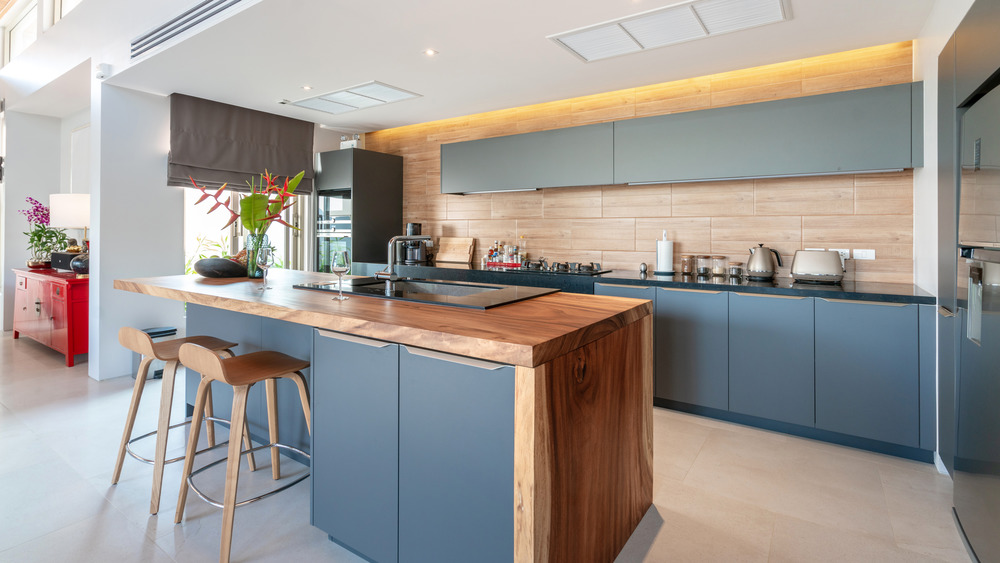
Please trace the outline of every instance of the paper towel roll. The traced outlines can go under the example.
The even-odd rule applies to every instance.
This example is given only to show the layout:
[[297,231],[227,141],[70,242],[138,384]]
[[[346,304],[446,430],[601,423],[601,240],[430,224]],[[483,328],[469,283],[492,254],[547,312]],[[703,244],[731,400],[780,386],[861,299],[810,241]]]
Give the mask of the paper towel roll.
[[673,272],[673,241],[665,240],[656,240],[656,247],[657,251],[656,258],[656,272]]

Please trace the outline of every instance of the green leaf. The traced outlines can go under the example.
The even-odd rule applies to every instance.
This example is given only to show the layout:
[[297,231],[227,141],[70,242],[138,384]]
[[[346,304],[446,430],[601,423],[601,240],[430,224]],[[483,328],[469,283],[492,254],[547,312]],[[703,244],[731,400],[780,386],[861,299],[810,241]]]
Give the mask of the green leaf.
[[294,177],[289,180],[288,185],[288,192],[294,192],[294,191],[304,176],[304,169]]
[[268,197],[260,192],[243,197],[240,201],[240,216],[242,225],[250,232],[256,234],[263,234],[267,229],[271,221],[263,219],[271,214],[268,211]]

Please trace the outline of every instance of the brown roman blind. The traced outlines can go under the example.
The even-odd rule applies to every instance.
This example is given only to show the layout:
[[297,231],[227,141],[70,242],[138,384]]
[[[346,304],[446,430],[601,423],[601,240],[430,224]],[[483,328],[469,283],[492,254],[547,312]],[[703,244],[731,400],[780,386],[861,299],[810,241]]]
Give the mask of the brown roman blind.
[[168,185],[192,187],[190,178],[194,178],[200,186],[219,187],[224,184],[235,190],[249,191],[248,180],[256,178],[266,169],[273,174],[291,177],[304,170],[305,175],[296,190],[297,194],[312,193],[314,172],[313,141],[314,124],[308,122],[180,94],[175,93],[170,96],[170,150],[168,160]]

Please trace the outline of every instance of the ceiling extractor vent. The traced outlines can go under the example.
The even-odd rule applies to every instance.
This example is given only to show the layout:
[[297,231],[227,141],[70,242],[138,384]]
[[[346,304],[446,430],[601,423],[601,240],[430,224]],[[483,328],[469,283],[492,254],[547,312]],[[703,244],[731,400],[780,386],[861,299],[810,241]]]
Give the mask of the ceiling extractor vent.
[[790,19],[783,0],[692,0],[639,14],[554,35],[548,37],[586,62],[694,40],[778,22]]
[[204,0],[183,13],[144,34],[137,37],[131,41],[130,58],[132,60],[147,54],[157,47],[211,18],[246,0]]
[[335,115],[366,108],[400,101],[421,96],[417,94],[376,81],[372,81],[360,85],[292,102],[282,102],[288,104],[325,112]]

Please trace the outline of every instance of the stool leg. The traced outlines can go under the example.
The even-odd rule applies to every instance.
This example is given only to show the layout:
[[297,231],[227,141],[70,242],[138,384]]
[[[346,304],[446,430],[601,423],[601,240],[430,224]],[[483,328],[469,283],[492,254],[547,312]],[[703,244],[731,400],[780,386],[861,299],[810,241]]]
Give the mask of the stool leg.
[[134,425],[135,419],[148,372],[149,367],[152,361],[151,357],[143,356],[137,373],[122,439],[118,453],[111,483],[116,484],[119,480],[126,451],[127,444],[130,439]]
[[243,439],[243,446],[248,452],[247,456],[249,469],[253,472],[257,470],[255,459],[255,455],[253,451],[251,451],[253,446],[250,437],[250,432],[248,423],[245,418],[244,422]]
[[167,363],[164,369],[162,379],[160,409],[154,459],[154,466],[150,514],[156,514],[158,511],[167,446],[170,421],[170,417],[175,379],[178,362],[174,360]]
[[[216,444],[215,425],[214,421],[206,421],[206,439],[208,447],[214,447]],[[205,408],[205,417],[214,417],[213,396],[210,384],[207,391],[207,396]]]
[[284,376],[294,381],[299,391],[300,401],[308,430],[311,435],[311,412],[308,392],[304,375],[300,372],[295,372],[286,376]]
[[[240,464],[241,440],[244,427],[249,386],[234,386],[234,393],[231,418],[231,432],[229,442],[226,479],[225,486],[222,530],[221,534],[220,563],[228,563],[230,559],[235,506]],[[236,434],[231,433],[235,430]]]
[[192,471],[194,459],[197,451],[197,444],[204,412],[210,380],[203,378],[199,384],[194,409],[190,433],[188,439],[177,506],[175,514],[175,523],[180,523],[183,516],[189,484],[188,479]]
[[[269,435],[269,439],[272,444],[277,443],[279,438],[277,411],[276,379],[265,379],[265,384],[267,407],[267,412]],[[280,458],[277,446],[270,448],[272,472],[272,477],[276,480],[280,479]]]

